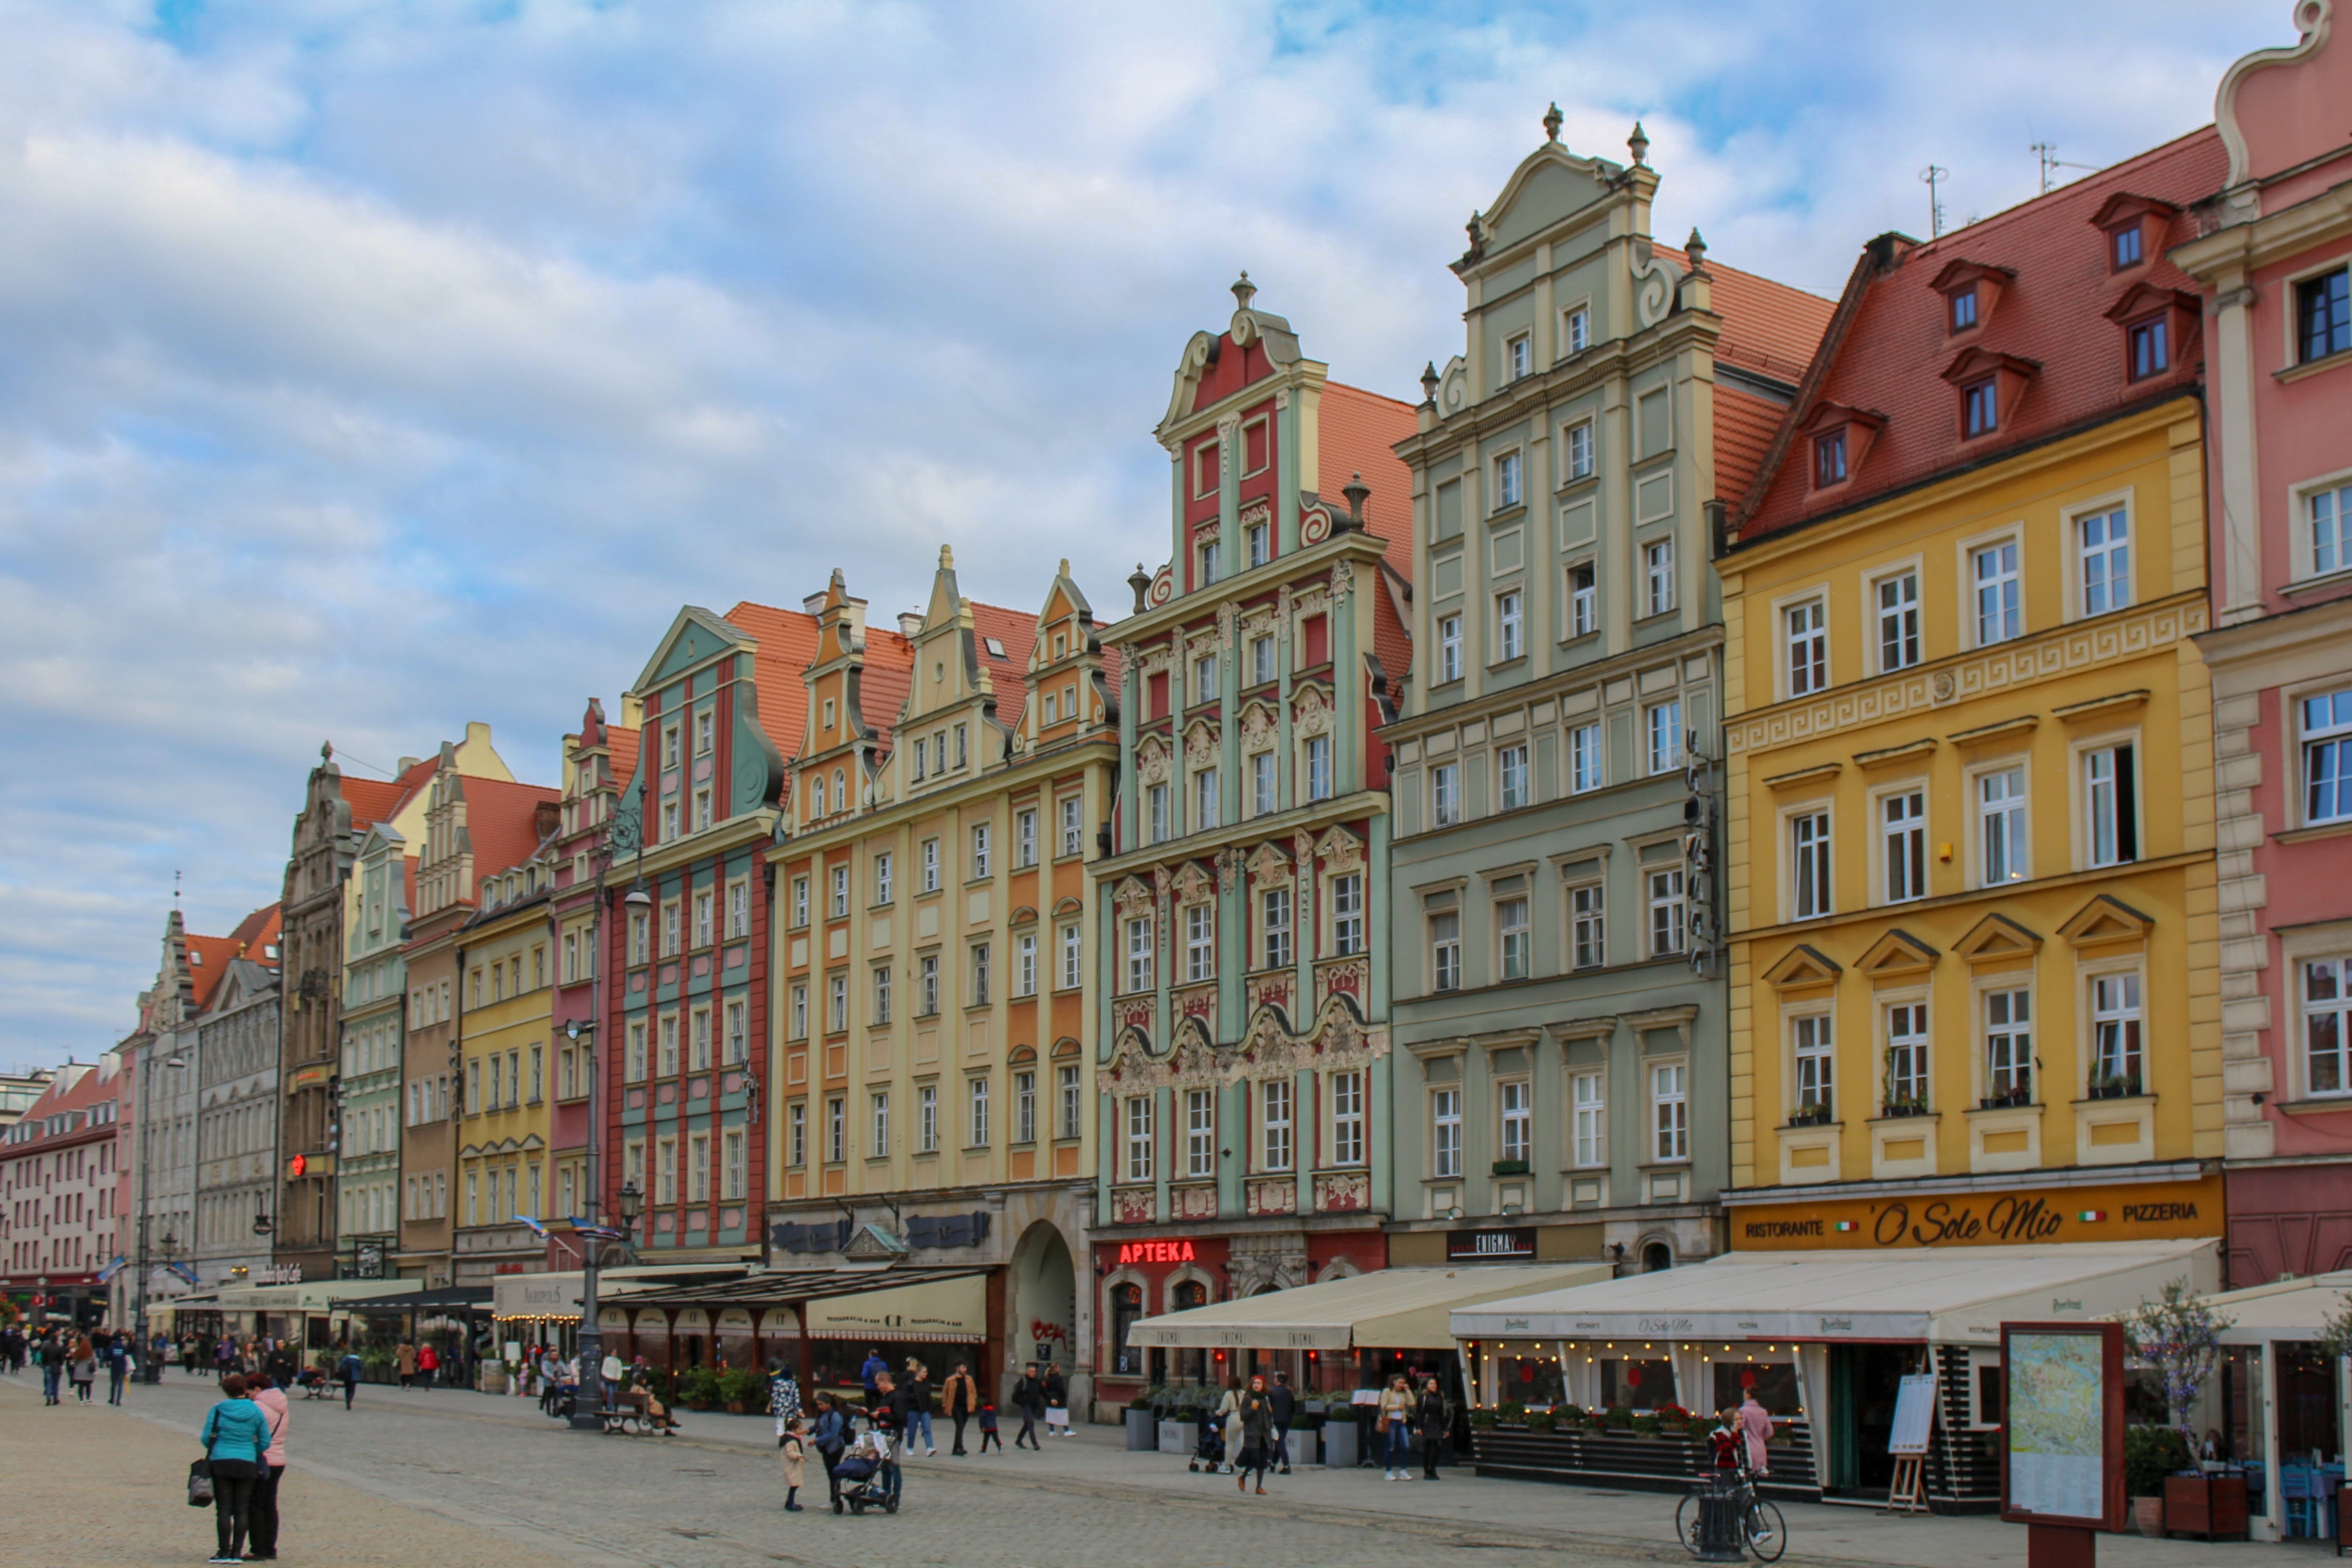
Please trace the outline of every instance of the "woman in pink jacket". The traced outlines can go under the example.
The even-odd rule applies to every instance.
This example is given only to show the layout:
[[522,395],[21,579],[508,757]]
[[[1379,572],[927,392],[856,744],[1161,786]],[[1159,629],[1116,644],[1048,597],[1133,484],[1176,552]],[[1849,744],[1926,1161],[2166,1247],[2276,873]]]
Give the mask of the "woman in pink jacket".
[[270,1442],[264,1455],[264,1468],[257,1478],[251,1508],[249,1543],[253,1560],[268,1561],[276,1560],[279,1522],[278,1485],[288,1461],[286,1433],[290,1421],[290,1410],[286,1392],[277,1386],[267,1373],[254,1374],[248,1384],[251,1397],[261,1409],[269,1431]]

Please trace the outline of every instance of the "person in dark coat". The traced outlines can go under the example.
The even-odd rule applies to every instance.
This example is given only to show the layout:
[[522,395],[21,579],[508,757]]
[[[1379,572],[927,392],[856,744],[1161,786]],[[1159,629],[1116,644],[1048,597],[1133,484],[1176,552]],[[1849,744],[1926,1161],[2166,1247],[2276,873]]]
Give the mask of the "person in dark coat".
[[1247,1490],[1252,1472],[1255,1472],[1257,1495],[1265,1495],[1263,1480],[1270,1461],[1273,1444],[1273,1404],[1264,1374],[1255,1374],[1238,1398],[1242,1448],[1234,1468],[1237,1478],[1237,1490]]
[[840,1493],[840,1480],[837,1470],[848,1445],[848,1425],[846,1417],[833,1394],[819,1391],[814,1396],[813,1403],[816,1415],[808,1441],[818,1456],[827,1473],[832,1510],[836,1514],[843,1513],[845,1506]]
[[1416,1407],[1415,1421],[1423,1453],[1424,1479],[1433,1480],[1440,1479],[1438,1466],[1450,1440],[1451,1413],[1437,1379],[1433,1376],[1425,1379]]
[[1042,1450],[1035,1434],[1035,1424],[1045,1405],[1045,1387],[1034,1363],[1024,1366],[1024,1375],[1015,1385],[1013,1397],[1014,1405],[1022,1413],[1022,1426],[1014,1440],[1014,1447],[1020,1447],[1024,1443],[1034,1450]]
[[944,1414],[953,1423],[952,1457],[966,1457],[965,1437],[966,1424],[979,1409],[977,1384],[968,1371],[968,1363],[958,1362],[943,1385]]
[[[1047,1364],[1041,1381],[1048,1430],[1065,1437],[1074,1436],[1067,1409],[1066,1384],[1057,1362]],[[1058,1422],[1052,1413],[1061,1412]]]
[[1274,1385],[1268,1392],[1273,1418],[1273,1455],[1280,1474],[1291,1473],[1291,1463],[1287,1447],[1287,1434],[1297,1409],[1297,1398],[1287,1383],[1287,1372],[1276,1371]]

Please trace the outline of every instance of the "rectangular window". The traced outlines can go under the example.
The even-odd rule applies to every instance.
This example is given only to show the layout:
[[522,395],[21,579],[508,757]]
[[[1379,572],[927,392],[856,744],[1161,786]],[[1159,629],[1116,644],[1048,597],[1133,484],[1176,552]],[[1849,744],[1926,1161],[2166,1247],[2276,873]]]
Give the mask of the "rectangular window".
[[991,832],[989,824],[976,824],[971,829],[971,879],[976,880],[987,879],[991,874]]
[[1127,931],[1127,993],[1138,994],[1154,989],[1154,943],[1153,922],[1150,916],[1129,920]]
[[1328,736],[1316,736],[1308,738],[1305,749],[1307,791],[1307,797],[1311,802],[1330,798],[1332,784],[1330,761],[1330,742]]
[[790,999],[789,1038],[804,1039],[808,1033],[808,994],[806,984],[796,984],[792,986]]
[[2143,1091],[2140,977],[2135,973],[2095,977],[2092,985],[2094,1037],[2093,1095],[2137,1095]]
[[1648,772],[1653,774],[1666,773],[1681,767],[1683,760],[1683,735],[1679,700],[1659,703],[1647,710],[1647,731]]
[[919,1016],[935,1016],[940,1011],[939,961],[936,954],[927,954],[919,958]]
[[730,1130],[722,1134],[723,1165],[721,1196],[726,1199],[736,1200],[745,1196],[745,1138],[741,1130]]
[[845,974],[836,973],[829,976],[827,985],[827,1027],[829,1032],[837,1033],[844,1031],[848,1027],[847,1010],[847,978]]
[[[664,1077],[675,1076],[678,1070],[678,1020],[675,1015],[662,1016],[658,1022],[658,1073]],[[496,1060],[493,1057],[492,1065],[495,1072]]]
[[1272,815],[1278,809],[1276,758],[1270,752],[1259,752],[1249,758],[1251,779],[1252,813],[1255,817]]
[[1645,877],[1650,919],[1651,954],[1656,957],[1684,952],[1686,938],[1686,908],[1685,873],[1680,866],[1646,871]]
[[1222,577],[1219,542],[1212,540],[1202,542],[1198,549],[1199,564],[1198,582],[1202,586],[1213,584]]
[[888,1025],[891,1017],[891,967],[886,964],[875,966],[871,972],[872,991],[871,1023],[877,1026]]
[[1432,820],[1434,827],[1454,826],[1460,818],[1459,786],[1459,763],[1450,763],[1433,766],[1430,771],[1432,793]]
[[[791,924],[794,927],[804,927],[809,923],[810,910],[810,882],[806,876],[793,878],[792,885]],[[639,948],[638,958],[642,961],[642,943],[634,943]]]
[[710,1065],[711,1036],[711,1013],[706,1008],[698,1008],[691,1014],[691,1037],[688,1067],[691,1071],[707,1071]]
[[1919,591],[1917,574],[1906,572],[1880,580],[1875,585],[1875,592],[1881,672],[1893,672],[1920,662]]
[[1962,388],[1962,422],[1964,437],[1974,437],[1995,431],[1998,425],[1996,383],[1991,377],[1970,384]]
[[1652,616],[1666,613],[1675,607],[1674,550],[1672,538],[1653,541],[1643,548],[1646,592],[1646,614]]
[[2127,607],[2133,601],[2130,564],[2129,524],[2125,510],[2119,509],[2076,519],[2083,599],[2082,613],[2086,616]]
[[1286,887],[1262,889],[1260,900],[1263,968],[1276,969],[1289,966],[1292,962],[1292,910],[1291,890]]
[[1569,614],[1569,634],[1571,638],[1588,636],[1598,630],[1596,567],[1591,562],[1570,566],[1568,570]]
[[2352,819],[2352,689],[2305,698],[2300,702],[2305,821],[2313,825]]
[[1986,1027],[1987,1107],[2032,1103],[2032,1048],[2030,992],[2023,988],[1988,992],[1984,998]]
[[889,852],[877,853],[874,859],[874,902],[877,905],[887,905],[893,901],[893,858]]
[[1056,1068],[1057,1110],[1057,1136],[1065,1141],[1078,1138],[1081,1112],[1079,1068],[1074,1065],[1064,1065]]
[[1578,1167],[1595,1167],[1606,1163],[1606,1119],[1602,1072],[1584,1071],[1573,1074],[1570,1084],[1572,1158]]
[[1333,877],[1329,886],[1331,929],[1331,952],[1334,956],[1349,956],[1362,952],[1366,947],[1363,903],[1363,880],[1360,872]]
[[1818,599],[1787,608],[1784,614],[1784,636],[1789,694],[1794,698],[1819,692],[1828,685],[1826,648],[1825,605]]
[[1597,881],[1572,887],[1568,893],[1570,925],[1571,957],[1574,967],[1580,969],[1602,967],[1606,962],[1604,886]]
[[1127,1114],[1126,1142],[1127,1149],[1126,1175],[1129,1182],[1149,1182],[1155,1179],[1154,1157],[1156,1142],[1154,1126],[1154,1098],[1149,1095],[1130,1096],[1126,1102]]
[[1797,1115],[1792,1120],[1803,1122],[1828,1122],[1833,1114],[1834,1060],[1832,1018],[1826,1014],[1804,1016],[1792,1020]]
[[1074,795],[1063,798],[1058,802],[1059,822],[1059,854],[1065,857],[1081,855],[1084,847],[1081,816],[1081,799]]
[[2109,866],[2138,859],[2135,763],[2135,748],[2126,742],[2085,752],[2084,757],[2085,812],[2092,865]]
[[2296,286],[2298,333],[2301,362],[2309,363],[2352,348],[2352,268],[2340,268],[2329,273],[2300,281]]
[[1594,428],[1591,421],[1587,420],[1567,426],[1564,433],[1565,443],[1564,478],[1570,481],[1591,478],[1594,470]]
[[1679,1161],[1689,1159],[1688,1135],[1687,1065],[1679,1061],[1654,1064],[1651,1069],[1651,1083],[1653,1142],[1652,1157],[1658,1162]]
[[[960,768],[965,765],[968,759],[967,736],[967,726],[959,723],[955,728],[955,765]],[[847,803],[843,803],[845,808]]]
[[2137,224],[2115,230],[2111,233],[2113,266],[2114,269],[2120,270],[2137,264],[2144,257],[2142,232]]
[[990,1004],[992,990],[992,955],[990,944],[973,945],[969,951],[971,983],[971,1006],[985,1006]]
[[1205,903],[1187,906],[1183,911],[1185,925],[1185,972],[1187,984],[1205,982],[1214,977],[1214,926],[1213,907]]
[[1496,595],[1496,602],[1498,659],[1505,661],[1518,658],[1524,654],[1523,595],[1515,590]]
[[1035,1075],[1034,1071],[1021,1071],[1013,1074],[1015,1120],[1014,1141],[1024,1145],[1035,1142],[1035,1114],[1036,1107]]
[[1523,743],[1498,749],[1496,754],[1498,786],[1498,806],[1503,811],[1516,810],[1528,804],[1528,747]]
[[1193,705],[1216,700],[1220,690],[1218,657],[1213,653],[1194,660],[1192,687],[1190,696]]
[[1524,898],[1503,900],[1496,906],[1498,931],[1500,978],[1505,981],[1527,979],[1531,972],[1531,934],[1528,900]]
[[1532,1122],[1531,1086],[1524,1080],[1513,1080],[1499,1084],[1499,1158],[1504,1161],[1526,1162],[1530,1159],[1532,1151],[1531,1126]]
[[830,1163],[842,1164],[845,1160],[846,1141],[845,1120],[845,1098],[835,1095],[827,1100],[827,1158]]
[[829,868],[829,918],[839,919],[846,917],[849,911],[849,868],[845,863]]
[[1457,911],[1444,911],[1431,916],[1429,921],[1432,959],[1432,990],[1440,992],[1456,990],[1461,984],[1460,921]]
[[1926,897],[1926,828],[1923,791],[1907,791],[1882,798],[1881,806],[1885,897],[1888,903],[1907,901]]
[[1461,615],[1455,614],[1439,617],[1438,624],[1438,683],[1443,684],[1460,679],[1463,674],[1463,624]]
[[1532,348],[1530,336],[1522,333],[1510,338],[1506,346],[1506,356],[1508,380],[1515,381],[1530,374],[1532,367]]
[[1523,500],[1522,471],[1522,456],[1516,451],[1497,457],[1495,465],[1495,510],[1499,510],[1521,504]]
[[1983,886],[2026,879],[2030,876],[2024,773],[2021,767],[1980,775],[1977,781],[1980,865]]
[[1293,1085],[1287,1079],[1265,1081],[1260,1087],[1262,1170],[1285,1171],[1291,1169],[1293,1158]]
[[923,840],[920,846],[920,891],[927,893],[937,891],[940,885],[940,842],[936,837]]
[[1171,835],[1170,808],[1170,786],[1164,783],[1151,784],[1147,791],[1147,828],[1150,843],[1164,842]]
[[1024,997],[1035,995],[1038,986],[1037,938],[1034,932],[1024,932],[1015,939],[1016,971],[1014,994]]
[[1080,927],[1074,922],[1060,927],[1060,967],[1059,984],[1062,989],[1074,989],[1079,986],[1082,979]]
[[625,1063],[627,1081],[642,1081],[646,1076],[647,1067],[646,1024],[640,1021],[629,1024]]
[[1830,914],[1833,908],[1831,875],[1831,822],[1827,811],[1801,813],[1790,819],[1793,902],[1792,919],[1812,919]]
[[1196,1089],[1186,1090],[1186,1176],[1195,1179],[1212,1177],[1215,1173],[1215,1090]]
[[1603,781],[1601,760],[1601,727],[1596,722],[1574,727],[1570,731],[1570,786],[1571,793],[1585,793],[1601,787]]
[[2168,325],[2167,317],[2159,316],[2131,325],[2127,333],[2132,379],[2137,380],[2152,376],[2168,368]]
[[1200,770],[1193,776],[1194,797],[1193,829],[1200,832],[1220,826],[1220,773],[1213,768]]
[[1816,437],[1813,447],[1813,481],[1816,488],[1824,488],[1842,482],[1848,477],[1846,433],[1842,428]]
[[918,1087],[918,1150],[922,1152],[935,1152],[939,1148],[938,1091],[936,1085],[926,1084]]
[[1927,1005],[1914,1003],[1893,1005],[1885,1011],[1886,1024],[1885,1113],[1894,1115],[1925,1112],[1927,1103],[1928,1082]]
[[1433,1129],[1433,1174],[1441,1177],[1457,1177],[1462,1174],[1462,1141],[1461,1092],[1457,1088],[1435,1090],[1432,1096]]
[[1275,682],[1277,679],[1275,637],[1264,635],[1252,640],[1249,652],[1252,686],[1260,686]]
[[804,1101],[795,1100],[789,1105],[787,1131],[788,1135],[787,1152],[789,1164],[797,1168],[806,1163],[806,1105]]
[[663,1205],[672,1205],[677,1202],[677,1144],[675,1139],[659,1139],[656,1144],[656,1202]]
[[2303,963],[2302,1004],[2307,1089],[2314,1096],[2335,1096],[2352,1093],[2352,960],[2330,958]]
[[728,936],[731,939],[743,937],[749,934],[750,921],[749,884],[738,881],[729,887]]
[[1016,813],[1016,866],[1023,868],[1034,867],[1038,858],[1038,827],[1037,814],[1034,808]]
[[1249,524],[1244,532],[1244,539],[1247,565],[1253,568],[1265,564],[1271,557],[1271,531],[1269,526],[1262,521]]
[[1976,289],[1972,286],[1952,294],[1949,299],[1950,330],[1956,332],[1975,326],[1979,320],[1979,301]]
[[2021,590],[2019,575],[2019,543],[2013,540],[1976,550],[1972,557],[1976,610],[1976,642],[1982,647],[2017,637],[2021,633]]
[[688,1148],[688,1198],[693,1202],[707,1202],[709,1197],[709,1140],[707,1135],[696,1135],[689,1139]]
[[912,770],[912,776],[915,782],[920,782],[926,776],[929,755],[927,741],[919,737],[914,742]]
[[713,801],[712,793],[708,787],[695,792],[693,805],[693,821],[697,831],[709,828],[713,822]]
[[726,1059],[729,1065],[743,1065],[748,1059],[747,1006],[740,1000],[728,1003],[726,1009]]
[[1589,347],[1591,341],[1591,313],[1589,308],[1579,306],[1568,310],[1564,315],[1563,337],[1566,353],[1578,353]]
[[887,1159],[890,1152],[889,1131],[889,1101],[887,1091],[875,1091],[870,1096],[870,1158]]
[[1365,1075],[1360,1070],[1336,1072],[1331,1079],[1332,1128],[1331,1163],[1337,1166],[1361,1165],[1365,1161]]

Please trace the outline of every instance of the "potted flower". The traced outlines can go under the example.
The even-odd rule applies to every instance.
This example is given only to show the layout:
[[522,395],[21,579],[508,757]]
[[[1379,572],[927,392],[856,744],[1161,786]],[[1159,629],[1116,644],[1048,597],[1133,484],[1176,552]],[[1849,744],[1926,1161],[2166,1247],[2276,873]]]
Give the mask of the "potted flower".
[[1475,1430],[1485,1431],[1492,1429],[1496,1424],[1496,1412],[1493,1407],[1476,1406],[1468,1413],[1469,1423]]
[[1603,1415],[1603,1429],[1612,1432],[1623,1432],[1635,1430],[1635,1415],[1631,1407],[1621,1404],[1608,1407]]
[[694,1368],[679,1379],[677,1386],[678,1401],[691,1410],[709,1411],[719,1398],[719,1379],[716,1373],[706,1368]]
[[723,1373],[717,1377],[719,1398],[729,1414],[743,1414],[755,1408],[760,1399],[763,1379],[749,1370],[738,1369]]
[[1661,1436],[1663,1423],[1656,1413],[1641,1413],[1633,1416],[1632,1428],[1634,1436],[1642,1438],[1655,1438]]
[[2190,1468],[2189,1449],[2179,1433],[2168,1426],[2127,1426],[2125,1445],[2125,1478],[2134,1529],[2146,1537],[2161,1538],[2164,1533],[2164,1497],[2166,1479],[2175,1470]]

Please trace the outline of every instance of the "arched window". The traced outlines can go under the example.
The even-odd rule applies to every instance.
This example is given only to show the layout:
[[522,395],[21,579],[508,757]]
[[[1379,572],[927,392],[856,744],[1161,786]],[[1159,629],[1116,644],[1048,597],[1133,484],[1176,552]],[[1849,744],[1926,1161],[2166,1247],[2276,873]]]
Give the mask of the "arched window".
[[1668,1270],[1673,1267],[1673,1254],[1669,1245],[1661,1241],[1653,1241],[1643,1247],[1642,1254],[1643,1272],[1657,1272]]
[[845,810],[849,808],[850,803],[845,785],[845,775],[843,770],[836,768],[834,776],[834,795],[837,810]]
[[1129,1345],[1129,1337],[1134,1324],[1143,1314],[1143,1291],[1139,1285],[1130,1282],[1115,1285],[1109,1293],[1112,1328],[1113,1373],[1124,1375],[1140,1375],[1143,1359],[1141,1351]]

